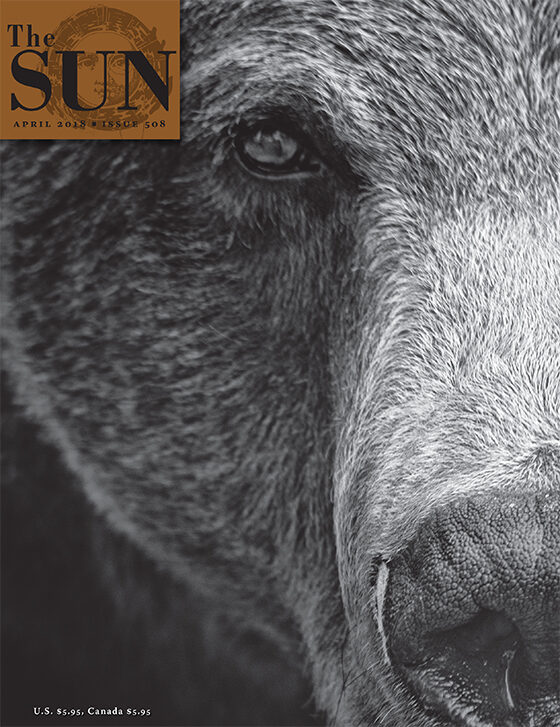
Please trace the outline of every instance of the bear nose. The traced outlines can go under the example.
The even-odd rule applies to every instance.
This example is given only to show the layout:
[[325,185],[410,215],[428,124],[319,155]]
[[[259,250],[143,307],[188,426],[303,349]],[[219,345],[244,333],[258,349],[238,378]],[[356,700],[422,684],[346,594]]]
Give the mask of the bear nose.
[[537,497],[503,500],[483,498],[458,502],[434,513],[407,550],[389,564],[389,579],[384,618],[389,656],[410,690],[422,701],[426,710],[465,725],[560,725],[560,499],[557,492]]

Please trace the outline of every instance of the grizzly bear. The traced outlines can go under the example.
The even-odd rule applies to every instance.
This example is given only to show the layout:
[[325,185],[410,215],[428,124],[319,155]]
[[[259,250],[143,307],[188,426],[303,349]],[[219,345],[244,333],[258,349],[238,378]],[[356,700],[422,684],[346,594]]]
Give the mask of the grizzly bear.
[[339,725],[543,727],[560,724],[559,664],[560,534],[560,11],[557,0],[214,0],[185,0],[182,10],[182,134],[180,142],[19,142],[5,145],[3,163],[5,393],[4,538],[4,720],[6,724],[335,724]]

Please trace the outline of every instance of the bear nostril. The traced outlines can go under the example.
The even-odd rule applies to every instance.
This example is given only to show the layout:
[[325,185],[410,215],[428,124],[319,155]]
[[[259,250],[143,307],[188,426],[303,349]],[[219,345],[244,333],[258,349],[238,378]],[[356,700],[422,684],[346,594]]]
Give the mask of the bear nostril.
[[520,639],[517,629],[512,621],[502,613],[485,610],[481,612],[464,624],[452,629],[432,632],[432,637],[435,642],[440,641],[455,647],[466,655],[483,657],[510,649],[518,643]]
[[519,664],[523,650],[522,638],[515,624],[502,613],[483,610],[466,623],[454,628],[442,631],[435,631],[427,635],[428,650],[432,653],[446,654],[450,670],[469,672],[470,676],[488,681],[490,673],[500,689],[501,698],[506,707],[513,710],[517,700],[517,678],[520,672]]
[[[533,641],[533,636],[519,629],[515,623],[503,613],[482,609],[478,614],[465,623],[450,629],[433,631],[425,635],[423,654],[420,666],[425,667],[427,663],[435,670],[439,669],[452,681],[465,687],[466,685],[482,694],[484,687],[489,688],[486,700],[492,714],[506,714],[517,710],[529,701],[544,698],[556,691],[557,679],[553,661],[558,658],[554,651],[543,649],[542,643],[553,645],[554,635],[546,636],[546,629],[540,628],[541,638]],[[401,666],[410,674],[419,674],[418,664],[402,662]]]
[[422,646],[407,654],[407,658],[399,658],[399,638],[393,638],[391,651],[397,667],[427,707],[441,714],[455,716],[462,714],[465,695],[471,705],[476,705],[478,715],[484,724],[515,724],[509,720],[537,709],[544,704],[558,704],[558,673],[557,634],[553,633],[554,626],[536,617],[537,628],[526,630],[524,624],[520,627],[504,613],[484,609],[465,623],[453,628],[425,632],[421,640]]

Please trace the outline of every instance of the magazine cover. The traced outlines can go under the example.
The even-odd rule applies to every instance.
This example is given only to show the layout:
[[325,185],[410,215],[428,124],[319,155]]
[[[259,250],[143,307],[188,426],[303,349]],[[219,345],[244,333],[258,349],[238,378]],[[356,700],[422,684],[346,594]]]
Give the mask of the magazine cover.
[[0,92],[2,268],[2,725],[6,727],[127,726],[556,727],[560,725],[560,4],[553,0],[0,0]]

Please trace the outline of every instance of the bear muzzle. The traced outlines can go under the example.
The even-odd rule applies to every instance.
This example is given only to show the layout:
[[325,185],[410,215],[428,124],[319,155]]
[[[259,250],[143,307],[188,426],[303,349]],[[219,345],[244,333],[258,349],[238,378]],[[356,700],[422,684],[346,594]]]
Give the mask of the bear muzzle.
[[547,491],[537,495],[465,499],[436,510],[407,549],[390,563],[384,619],[389,659],[416,700],[439,722],[481,727],[487,725],[540,727],[560,725],[560,493]]

